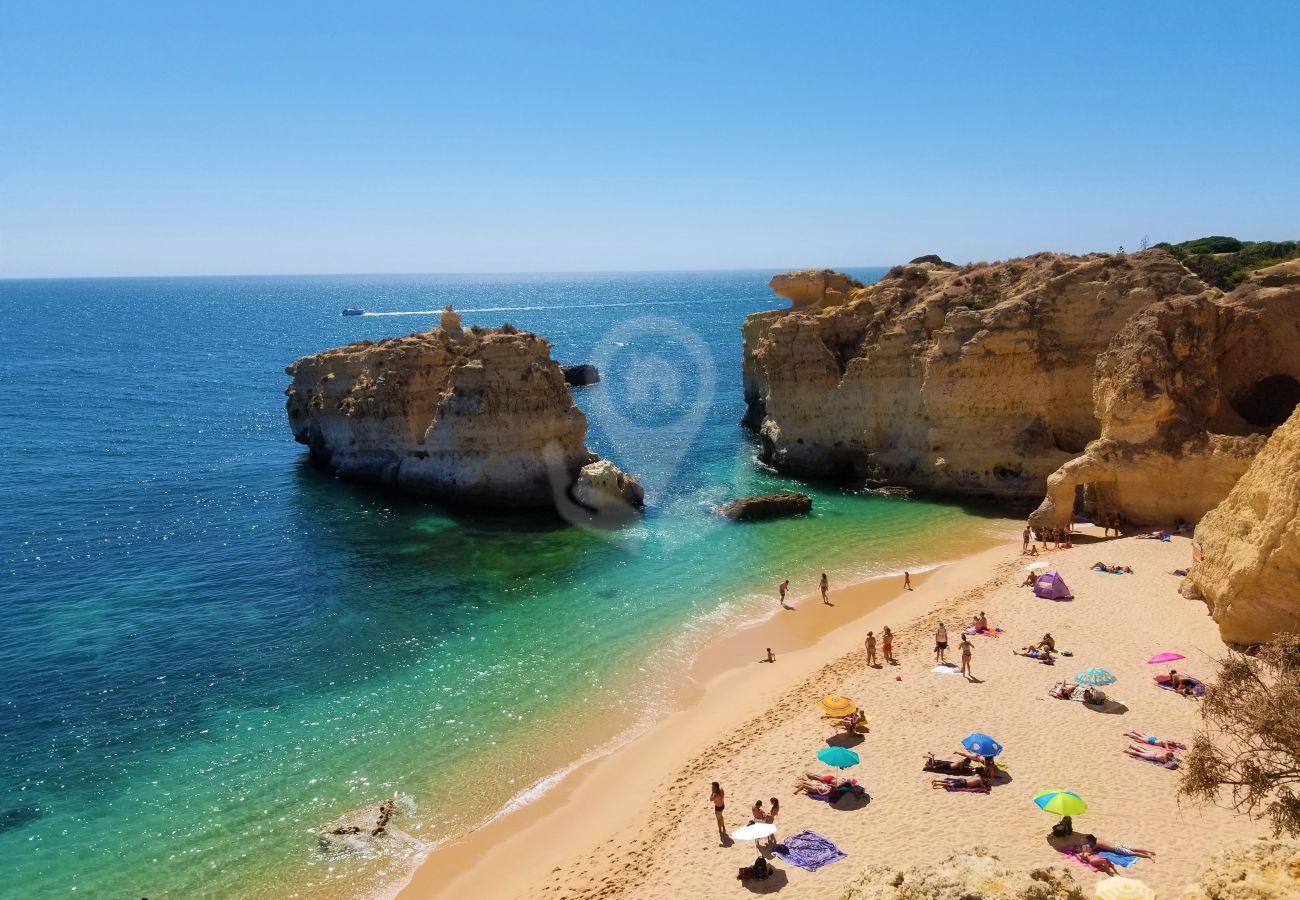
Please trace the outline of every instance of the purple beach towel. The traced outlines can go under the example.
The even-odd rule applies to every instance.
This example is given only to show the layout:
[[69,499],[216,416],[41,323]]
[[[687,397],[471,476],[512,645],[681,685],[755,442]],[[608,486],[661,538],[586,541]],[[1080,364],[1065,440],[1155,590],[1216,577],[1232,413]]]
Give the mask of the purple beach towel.
[[778,845],[773,853],[783,861],[809,871],[813,871],[844,858],[845,854],[838,849],[829,839],[815,832],[803,831],[787,838]]

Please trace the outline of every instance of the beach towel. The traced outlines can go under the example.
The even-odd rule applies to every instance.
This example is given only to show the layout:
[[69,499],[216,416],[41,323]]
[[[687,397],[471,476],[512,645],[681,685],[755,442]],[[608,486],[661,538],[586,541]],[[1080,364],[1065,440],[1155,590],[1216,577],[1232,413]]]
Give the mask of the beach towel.
[[952,675],[960,674],[960,669],[955,665],[938,665],[931,670],[937,674]]
[[[1130,867],[1137,861],[1138,857],[1120,854],[1110,851],[1097,851],[1096,855],[1101,856],[1109,860],[1117,866],[1125,868]],[[1091,865],[1078,857],[1073,847],[1059,850],[1062,855],[1071,859],[1080,865],[1092,871],[1099,871]]]
[[[1205,691],[1203,683],[1196,678],[1184,676],[1182,682],[1192,685],[1192,695],[1196,697],[1203,697]],[[1154,679],[1158,687],[1171,691],[1176,691],[1171,683],[1168,675],[1155,675]]]
[[786,862],[812,872],[846,857],[827,837],[811,831],[803,831],[789,837],[775,847],[774,855]]
[[1179,766],[1179,761],[1176,759],[1168,761],[1163,761],[1150,759],[1143,757],[1133,756],[1130,754],[1126,754],[1132,759],[1156,765],[1167,769],[1176,770]]
[[1001,636],[1003,632],[1003,629],[999,627],[995,627],[991,629],[985,629],[973,633],[990,638],[996,638]]

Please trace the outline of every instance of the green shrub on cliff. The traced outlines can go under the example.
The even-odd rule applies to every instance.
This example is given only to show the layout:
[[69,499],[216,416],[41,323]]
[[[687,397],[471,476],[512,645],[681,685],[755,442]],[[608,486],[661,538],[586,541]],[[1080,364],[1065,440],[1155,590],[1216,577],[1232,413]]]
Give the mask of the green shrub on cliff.
[[1300,241],[1261,242],[1243,241],[1229,236],[1209,236],[1176,244],[1165,242],[1154,245],[1172,254],[1205,281],[1226,291],[1236,287],[1252,271],[1279,263],[1300,256]]

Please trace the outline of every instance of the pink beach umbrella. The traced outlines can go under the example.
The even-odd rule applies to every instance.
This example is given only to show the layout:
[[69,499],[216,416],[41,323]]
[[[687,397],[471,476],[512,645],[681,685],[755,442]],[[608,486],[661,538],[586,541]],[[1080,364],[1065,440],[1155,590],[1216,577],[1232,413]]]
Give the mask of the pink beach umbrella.
[[1154,656],[1147,661],[1148,664],[1158,664],[1185,659],[1184,655],[1173,652],[1163,652]]

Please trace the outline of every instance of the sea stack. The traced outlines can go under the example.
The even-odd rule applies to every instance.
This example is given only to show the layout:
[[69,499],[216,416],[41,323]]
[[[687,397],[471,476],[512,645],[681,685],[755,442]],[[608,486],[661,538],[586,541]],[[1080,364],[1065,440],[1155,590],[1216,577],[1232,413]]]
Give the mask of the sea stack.
[[308,446],[313,459],[342,477],[381,484],[414,496],[485,506],[555,507],[579,479],[581,470],[600,459],[585,446],[587,419],[575,405],[547,340],[507,324],[497,329],[462,328],[459,316],[448,306],[438,328],[398,338],[358,342],[299,359],[284,370],[294,379],[286,391],[286,409],[295,440]]

